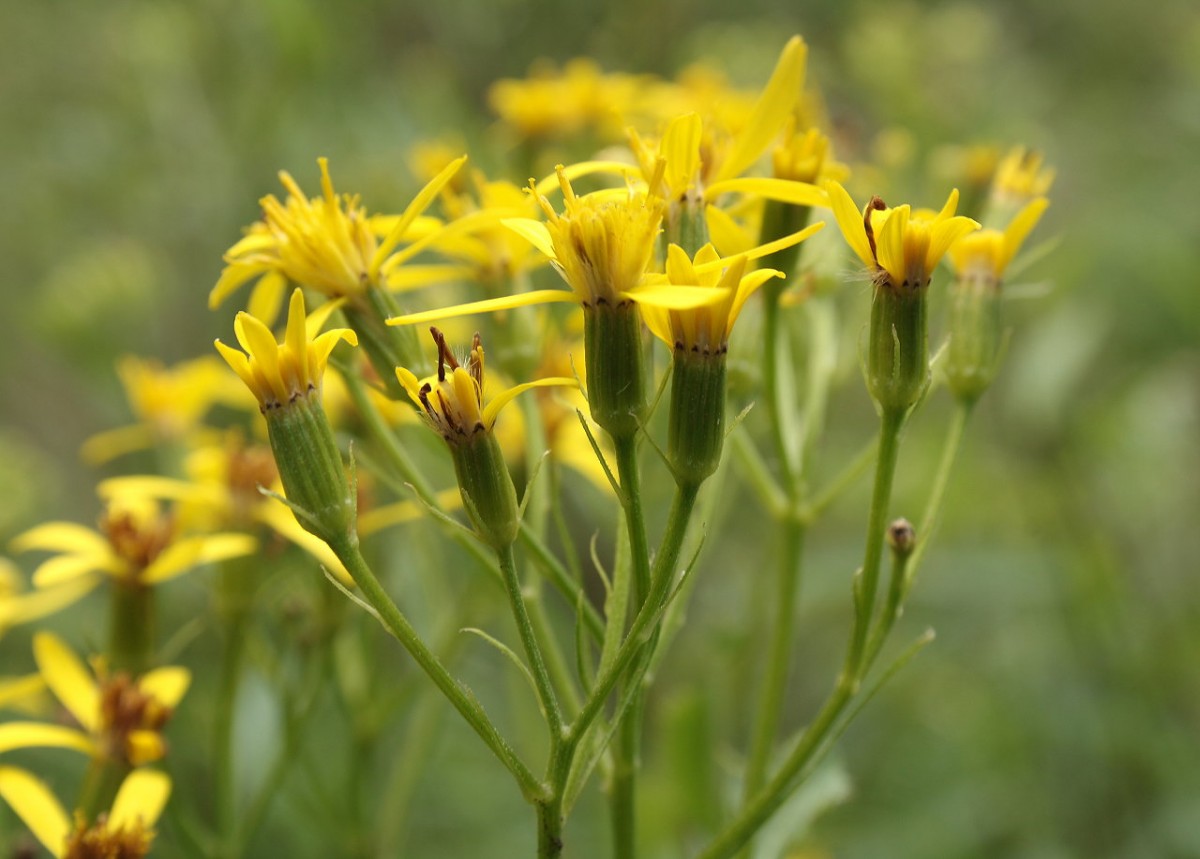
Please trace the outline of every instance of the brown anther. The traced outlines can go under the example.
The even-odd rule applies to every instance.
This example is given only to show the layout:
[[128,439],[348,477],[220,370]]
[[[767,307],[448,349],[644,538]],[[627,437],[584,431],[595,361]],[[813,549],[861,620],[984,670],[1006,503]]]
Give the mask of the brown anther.
[[148,567],[170,543],[174,535],[174,523],[172,517],[158,514],[151,522],[139,523],[130,512],[115,512],[110,509],[100,518],[99,529],[107,538],[115,553],[139,571]]

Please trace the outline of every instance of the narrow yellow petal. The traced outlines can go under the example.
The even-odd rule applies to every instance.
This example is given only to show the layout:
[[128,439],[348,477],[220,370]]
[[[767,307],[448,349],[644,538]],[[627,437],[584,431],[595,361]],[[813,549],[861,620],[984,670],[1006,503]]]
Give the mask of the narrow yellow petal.
[[[413,501],[403,501],[386,505],[364,512],[358,517],[357,525],[360,535],[372,534],[391,526],[422,518],[424,511],[423,506]],[[455,509],[461,505],[461,492],[457,487],[439,492],[435,496],[436,506],[442,510]]]
[[624,297],[634,300],[640,305],[648,305],[670,310],[690,310],[718,303],[728,297],[728,289],[690,285],[679,285],[667,283],[643,286],[623,294]]
[[219,339],[214,341],[214,345],[230,367],[237,374],[250,390],[257,395],[259,386],[250,365],[248,357],[242,352],[225,345]]
[[799,206],[816,207],[830,207],[829,194],[812,184],[797,181],[766,177],[741,177],[721,181],[709,185],[705,193],[706,199],[714,199],[724,193],[742,193]]
[[36,590],[0,601],[0,633],[9,626],[26,623],[51,615],[76,602],[96,587],[102,579],[99,574],[77,578],[53,587]]
[[786,123],[803,88],[808,47],[799,36],[793,36],[785,46],[775,68],[746,125],[738,135],[734,149],[721,166],[715,179],[719,181],[739,175],[754,163]]
[[660,150],[666,160],[665,176],[668,192],[671,196],[677,196],[682,193],[691,185],[700,168],[700,148],[702,133],[702,122],[698,114],[690,113],[675,118],[669,124],[662,139]]
[[103,464],[127,453],[146,449],[155,442],[155,433],[149,425],[138,424],[97,433],[86,440],[81,447],[80,452],[81,458],[87,463],[93,465]]
[[162,759],[166,753],[166,744],[164,739],[158,731],[146,729],[135,729],[128,732],[125,737],[124,756],[131,766],[139,767]]
[[108,541],[98,532],[75,523],[56,521],[37,526],[17,536],[10,545],[13,552],[37,550],[96,555],[108,554],[109,550]]
[[280,271],[272,270],[263,275],[253,288],[250,299],[247,305],[247,310],[251,315],[264,321],[269,325],[273,325],[279,314],[287,285],[286,279]]
[[343,584],[351,588],[356,587],[353,579],[336,555],[325,542],[304,529],[296,520],[291,510],[281,503],[262,504],[255,512],[256,518],[313,557]]
[[270,268],[270,263],[264,262],[232,262],[224,268],[217,283],[209,293],[208,304],[210,310],[216,309],[223,301],[239,287],[248,281],[267,272]]
[[784,278],[783,272],[771,269],[758,269],[740,279],[737,291],[729,311],[726,332],[726,337],[728,338],[745,302],[765,283],[773,278]]
[[114,799],[109,818],[110,829],[128,828],[138,823],[145,829],[154,828],[171,793],[171,781],[165,773],[149,769],[137,769],[126,777]]
[[33,585],[39,590],[53,588],[92,573],[103,572],[115,574],[123,570],[125,565],[119,563],[117,558],[110,555],[102,556],[64,554],[49,559],[37,567],[32,578]]
[[[595,160],[574,163],[563,168],[562,172],[569,182],[585,176],[596,174],[609,174],[627,177],[636,176],[640,174],[638,166],[616,161]],[[545,196],[562,189],[557,172],[544,178],[536,183],[535,188],[536,193]]]
[[225,533],[186,538],[175,542],[165,550],[143,571],[140,580],[148,584],[159,583],[187,572],[194,567],[251,554],[257,549],[257,540],[249,535]]
[[838,182],[827,182],[825,186],[835,218],[844,236],[851,248],[865,265],[872,268],[877,264],[867,236],[862,214],[848,193]]
[[40,674],[35,673],[20,677],[8,678],[0,682],[0,708],[17,708],[29,703],[38,701],[45,689],[45,683]]
[[1037,224],[1049,204],[1049,200],[1044,197],[1038,197],[1028,203],[1016,216],[1004,232],[1003,252],[998,262],[999,273],[1003,272],[1019,250],[1030,233]]
[[950,247],[960,238],[980,228],[980,223],[964,216],[955,216],[934,225],[930,243],[926,256],[926,271],[932,272]]
[[162,705],[174,709],[182,699],[190,685],[192,675],[188,669],[178,666],[165,666],[147,672],[138,679],[137,684],[142,692],[152,696]]
[[40,672],[47,685],[63,705],[84,729],[93,734],[98,731],[100,719],[100,696],[95,680],[79,659],[60,638],[49,632],[40,632],[34,635],[33,644],[34,657]]
[[417,289],[436,284],[452,283],[472,279],[476,270],[470,266],[447,264],[420,265],[402,266],[387,274],[384,286],[393,292],[402,292]]
[[467,303],[444,308],[414,313],[387,319],[387,325],[410,325],[437,321],[461,316],[492,312],[530,305],[560,302],[578,302],[574,293],[556,289],[554,290],[537,290],[513,295]]
[[489,428],[493,425],[500,410],[520,394],[532,388],[552,386],[578,387],[578,383],[574,378],[560,377],[548,377],[511,387],[494,397],[483,410],[482,419],[485,427]]
[[526,239],[547,257],[552,260],[557,260],[550,234],[544,223],[533,219],[521,218],[511,218],[500,221],[504,226]]
[[90,755],[96,751],[95,745],[88,735],[76,729],[64,726],[35,722],[9,722],[0,725],[0,753],[27,748],[62,748],[75,750]]
[[43,782],[27,772],[13,767],[1,766],[0,771],[0,794],[35,837],[54,857],[60,857],[65,853],[66,842],[71,829],[71,823],[67,813],[53,794]]
[[957,206],[959,198],[959,192],[956,187],[950,193],[945,204],[938,214],[936,220],[944,220],[954,216]]
[[899,286],[905,281],[906,261],[904,250],[904,237],[906,233],[910,216],[910,207],[906,204],[898,207],[890,212],[877,240],[877,251],[878,265],[888,272],[895,285]]
[[417,376],[408,369],[403,367],[397,367],[395,371],[398,380],[409,395],[412,400],[417,406],[421,406],[420,395],[420,381]]
[[298,288],[293,291],[289,303],[289,309],[284,340],[284,344],[290,353],[292,361],[302,362],[307,351],[307,333],[305,321],[305,305],[302,290]]
[[748,251],[754,246],[754,237],[739,225],[727,211],[709,204],[704,211],[711,241],[722,256],[729,257]]
[[457,173],[468,158],[464,155],[449,164],[422,188],[406,209],[376,250],[371,262],[370,273],[373,277],[378,274],[383,264],[414,219],[425,211],[444,187]]

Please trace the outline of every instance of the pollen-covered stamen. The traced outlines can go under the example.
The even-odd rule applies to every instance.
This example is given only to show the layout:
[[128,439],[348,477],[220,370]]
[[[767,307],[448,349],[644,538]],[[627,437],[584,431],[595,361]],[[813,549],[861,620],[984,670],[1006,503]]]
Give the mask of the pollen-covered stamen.
[[137,570],[142,570],[149,566],[173,540],[175,532],[174,518],[167,515],[157,515],[149,519],[141,519],[128,511],[115,511],[110,509],[100,518],[99,529],[107,538],[115,553]]
[[[135,765],[160,758],[164,749],[161,738],[150,739],[145,733],[158,734],[170,719],[173,711],[153,696],[145,693],[127,673],[122,672],[108,678],[102,678],[100,689],[100,711],[106,737],[107,754],[114,759],[126,760]],[[135,733],[142,734],[134,743]]]
[[872,222],[872,213],[875,211],[885,211],[887,207],[886,203],[878,196],[873,196],[863,209],[863,222],[869,246],[873,257],[877,259],[878,257],[874,232]]

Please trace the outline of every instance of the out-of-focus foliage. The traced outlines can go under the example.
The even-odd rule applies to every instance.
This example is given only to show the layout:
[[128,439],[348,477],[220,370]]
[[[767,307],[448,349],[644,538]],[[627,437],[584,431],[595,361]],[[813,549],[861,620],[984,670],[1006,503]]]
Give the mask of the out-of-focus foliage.
[[[1184,856],[1200,854],[1200,674],[1200,528],[1200,298],[1195,257],[1200,236],[1200,8],[1186,0],[1134,7],[1126,2],[708,2],[571,4],[542,0],[328,3],[296,0],[126,3],[10,3],[0,61],[0,251],[6,334],[1,344],[0,538],[50,515],[94,516],[93,479],[75,453],[86,436],[128,420],[111,364],[122,353],[156,354],[171,362],[202,353],[233,315],[202,310],[222,255],[283,167],[313,185],[315,155],[330,156],[343,186],[361,189],[372,209],[395,207],[419,184],[405,165],[414,142],[453,132],[485,169],[507,157],[486,108],[485,87],[497,77],[523,75],[534,59],[592,55],[606,69],[667,74],[698,58],[725,66],[733,79],[763,80],[786,34],[803,32],[846,161],[878,165],[854,176],[860,190],[924,201],[963,177],[971,146],[1029,143],[1060,169],[1042,233],[1061,240],[1011,306],[1016,330],[1000,380],[971,429],[938,542],[907,614],[939,631],[939,640],[870,707],[839,749],[853,775],[852,800],[819,820],[809,837],[815,854],[851,857],[1027,856]],[[496,771],[464,754],[460,724],[445,725],[408,817],[412,855],[473,855],[466,833],[488,832],[488,848],[526,836],[524,814]],[[793,728],[823,692],[844,621],[845,570],[853,566],[863,499],[850,496],[833,511],[834,528],[812,546],[800,648],[821,671],[799,673],[790,693]],[[751,682],[717,637],[702,642],[685,637],[668,659],[706,668],[704,689],[665,687],[649,717],[705,744],[734,718]],[[897,507],[920,505],[937,453],[943,405],[935,403],[915,420],[898,484]],[[670,790],[720,790],[726,775],[689,760],[685,747],[646,748],[647,784],[666,785],[661,815],[674,815]],[[740,577],[699,582],[693,614],[731,632],[760,602],[754,570]],[[256,845],[266,857],[309,808],[297,800]],[[847,431],[847,452],[868,434],[871,416],[861,391],[850,385],[861,426]],[[572,827],[580,845],[602,822],[585,803]],[[725,528],[742,525],[736,504],[715,514]],[[322,846],[286,840],[297,857]],[[712,569],[733,568],[731,557],[711,559]]]

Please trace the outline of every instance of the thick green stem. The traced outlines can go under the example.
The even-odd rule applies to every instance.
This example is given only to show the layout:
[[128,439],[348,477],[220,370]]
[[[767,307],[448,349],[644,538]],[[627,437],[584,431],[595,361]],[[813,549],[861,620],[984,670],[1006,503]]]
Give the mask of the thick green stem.
[[130,674],[135,677],[145,672],[150,665],[154,652],[155,623],[156,617],[154,588],[135,581],[129,582],[117,579],[110,590],[111,598],[110,644],[108,654],[111,670]]
[[356,537],[352,536],[331,546],[354,579],[367,603],[375,610],[380,621],[405,648],[505,767],[513,774],[524,796],[531,801],[544,800],[547,787],[539,781],[500,734],[472,693],[455,679],[426,645],[385,591],[360,553]]

